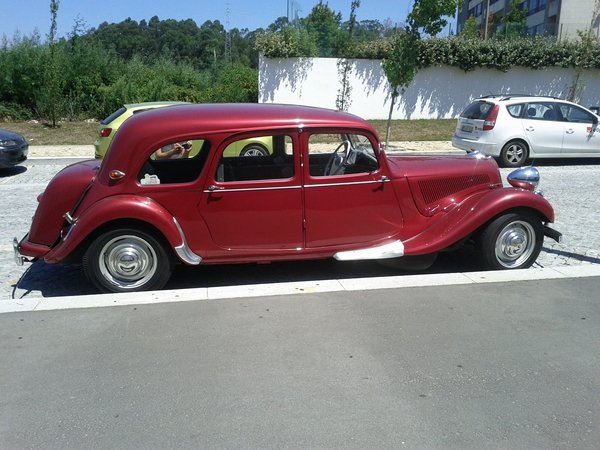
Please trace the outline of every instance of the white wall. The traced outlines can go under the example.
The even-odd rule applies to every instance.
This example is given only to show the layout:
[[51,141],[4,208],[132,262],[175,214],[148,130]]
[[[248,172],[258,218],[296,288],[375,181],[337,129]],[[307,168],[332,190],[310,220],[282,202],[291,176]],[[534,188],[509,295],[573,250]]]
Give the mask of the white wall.
[[[538,70],[523,68],[514,68],[505,73],[492,69],[479,69],[466,73],[458,68],[442,66],[424,69],[418,72],[414,81],[399,100],[393,114],[393,119],[455,118],[470,101],[483,95],[517,93],[553,96],[566,98],[574,76],[574,70],[557,68]],[[308,58],[266,59],[261,54],[259,68],[259,103],[272,103],[298,104],[336,109],[336,99],[341,85],[336,58]],[[352,88],[350,105],[347,111],[367,119],[387,119],[389,111],[389,88],[379,60],[353,60],[350,81]],[[600,105],[600,70],[585,71],[582,79],[585,86],[581,104],[587,107]]]

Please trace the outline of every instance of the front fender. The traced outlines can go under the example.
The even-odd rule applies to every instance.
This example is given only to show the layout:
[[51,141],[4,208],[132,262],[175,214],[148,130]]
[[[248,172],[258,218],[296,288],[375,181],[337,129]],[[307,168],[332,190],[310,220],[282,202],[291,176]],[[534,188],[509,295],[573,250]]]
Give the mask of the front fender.
[[540,215],[540,219],[545,222],[554,222],[554,210],[547,200],[541,196],[530,191],[514,188],[502,188],[483,192],[468,198],[451,210],[427,229],[421,233],[403,242],[405,246],[405,255],[418,255],[430,253],[442,250],[466,237],[497,216],[510,210],[519,209],[527,209],[535,211]]
[[105,198],[95,203],[76,218],[58,245],[45,255],[44,260],[49,263],[56,263],[66,258],[72,252],[92,233],[100,227],[112,221],[129,219],[144,222],[154,227],[162,233],[173,249],[180,247],[184,244],[183,236],[174,217],[161,205],[150,198],[134,195],[118,195]]

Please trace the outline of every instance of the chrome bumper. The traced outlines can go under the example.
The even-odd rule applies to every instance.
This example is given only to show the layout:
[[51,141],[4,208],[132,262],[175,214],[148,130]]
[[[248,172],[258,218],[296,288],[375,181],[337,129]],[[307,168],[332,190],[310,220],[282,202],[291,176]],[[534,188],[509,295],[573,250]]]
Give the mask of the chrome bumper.
[[23,266],[25,262],[31,263],[35,262],[38,258],[34,258],[30,259],[20,254],[19,249],[20,242],[18,241],[16,237],[14,237],[13,240],[14,259],[16,264],[20,266]]

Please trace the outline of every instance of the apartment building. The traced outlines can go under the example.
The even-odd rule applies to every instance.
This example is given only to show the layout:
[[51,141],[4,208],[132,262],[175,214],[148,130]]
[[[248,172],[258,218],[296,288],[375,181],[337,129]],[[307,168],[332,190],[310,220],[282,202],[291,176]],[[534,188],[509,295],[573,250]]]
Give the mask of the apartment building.
[[[527,34],[532,35],[555,36],[561,39],[574,39],[578,37],[577,31],[587,31],[591,26],[595,36],[600,37],[597,9],[599,0],[525,0],[520,3],[521,8],[527,8]],[[457,29],[458,33],[463,30],[466,20],[473,15],[479,22],[482,35],[488,36],[505,30],[505,25],[502,19],[510,10],[510,0],[465,0],[463,7],[458,11],[457,22]],[[597,20],[592,24],[592,18],[595,14]],[[487,25],[485,20],[486,16],[488,18]]]

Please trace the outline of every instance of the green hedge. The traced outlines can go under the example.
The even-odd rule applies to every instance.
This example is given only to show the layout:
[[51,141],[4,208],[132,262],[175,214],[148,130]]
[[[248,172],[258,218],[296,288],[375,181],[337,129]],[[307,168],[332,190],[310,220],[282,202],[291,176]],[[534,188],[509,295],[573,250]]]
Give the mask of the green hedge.
[[[597,41],[585,44],[581,41],[560,41],[539,37],[504,39],[491,39],[486,41],[479,39],[468,39],[453,36],[444,38],[431,38],[419,40],[420,47],[418,64],[420,68],[442,65],[457,67],[465,71],[471,71],[483,67],[506,71],[512,67],[528,67],[534,69],[542,69],[546,67],[576,67],[584,69],[600,69],[600,46]],[[302,47],[288,36],[285,46],[273,44],[272,39],[282,39],[275,33],[261,37],[256,43],[256,48],[269,58],[312,56],[301,52]],[[360,44],[356,48],[353,57],[364,59],[386,59],[394,45],[394,40],[389,38]],[[335,55],[342,58],[346,55]]]

